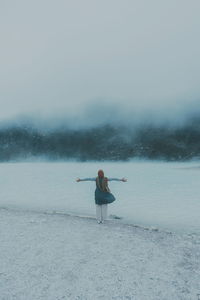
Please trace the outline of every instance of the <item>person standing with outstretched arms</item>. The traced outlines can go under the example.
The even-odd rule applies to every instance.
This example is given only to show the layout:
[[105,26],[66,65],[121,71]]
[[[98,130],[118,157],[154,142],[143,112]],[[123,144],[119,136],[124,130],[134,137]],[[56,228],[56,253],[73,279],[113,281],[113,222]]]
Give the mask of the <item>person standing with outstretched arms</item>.
[[79,182],[84,181],[95,181],[96,183],[95,197],[96,211],[96,215],[97,221],[99,224],[104,222],[105,219],[106,221],[107,215],[107,204],[111,203],[115,201],[115,197],[114,196],[110,191],[110,190],[108,186],[108,181],[120,181],[124,182],[128,181],[124,178],[120,179],[116,178],[108,178],[104,176],[104,174],[103,170],[99,170],[98,172],[98,176],[95,178],[87,178],[81,179],[79,178],[75,181]]

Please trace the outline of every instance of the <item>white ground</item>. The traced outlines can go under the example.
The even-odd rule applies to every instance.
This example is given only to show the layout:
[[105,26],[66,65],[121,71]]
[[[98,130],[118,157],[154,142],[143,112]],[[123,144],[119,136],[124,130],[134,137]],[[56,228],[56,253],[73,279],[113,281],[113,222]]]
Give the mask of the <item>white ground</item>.
[[[179,164],[135,162],[130,163],[48,163],[0,164],[0,188],[1,192],[0,203],[0,300],[106,300],[196,300],[200,299],[200,266],[200,204],[199,181],[200,169],[198,163]],[[98,225],[94,218],[94,183],[75,183],[75,177],[94,177],[98,168],[103,168],[109,177],[128,177],[128,183],[113,182],[110,186],[117,199],[109,208],[109,214],[120,216],[122,220],[110,219],[104,224]],[[89,218],[73,217],[69,213],[77,215],[89,215]],[[139,223],[141,227],[134,226]],[[160,230],[150,229],[154,227]]]
[[94,219],[74,217],[60,214],[48,214],[0,209],[0,300],[59,300],[63,299],[70,300],[113,300],[197,300],[200,292],[200,238],[196,235],[180,235],[161,231],[147,230],[129,225],[123,225],[117,220],[111,220],[104,224],[98,225]]

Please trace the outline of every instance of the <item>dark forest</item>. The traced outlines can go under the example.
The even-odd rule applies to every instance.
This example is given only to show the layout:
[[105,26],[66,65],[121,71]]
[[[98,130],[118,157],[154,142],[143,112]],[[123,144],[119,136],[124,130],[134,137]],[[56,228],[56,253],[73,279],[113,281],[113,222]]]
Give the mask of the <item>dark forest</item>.
[[196,118],[187,121],[185,125],[176,128],[165,125],[159,126],[149,124],[137,126],[132,128],[124,125],[115,126],[110,124],[98,126],[92,128],[82,129],[72,129],[67,128],[48,131],[39,130],[31,126],[13,126],[5,127],[0,130],[0,162],[6,161],[21,160],[29,158],[45,157],[52,160],[66,160],[73,159],[82,161],[93,160],[129,160],[134,158],[155,159],[160,159],[168,161],[180,161],[189,160],[195,158],[200,158],[200,118]]

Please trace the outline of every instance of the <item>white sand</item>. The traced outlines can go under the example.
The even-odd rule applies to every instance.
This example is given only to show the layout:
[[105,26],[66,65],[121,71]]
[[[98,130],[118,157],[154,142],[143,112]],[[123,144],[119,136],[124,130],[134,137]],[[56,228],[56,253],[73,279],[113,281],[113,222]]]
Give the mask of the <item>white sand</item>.
[[120,224],[120,220],[111,220],[99,226],[94,219],[71,217],[66,215],[48,214],[10,210],[0,209],[0,300],[38,300],[42,299],[55,300],[67,299],[78,300],[97,300],[101,299],[130,300],[197,300],[200,292],[200,237],[196,235],[181,235],[160,231],[146,230],[142,228]]

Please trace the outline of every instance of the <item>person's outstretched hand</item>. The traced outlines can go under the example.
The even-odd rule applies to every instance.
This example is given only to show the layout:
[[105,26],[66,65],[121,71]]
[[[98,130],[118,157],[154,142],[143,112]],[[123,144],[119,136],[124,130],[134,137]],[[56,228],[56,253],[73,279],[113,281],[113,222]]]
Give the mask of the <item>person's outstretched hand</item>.
[[76,181],[79,182],[81,181],[80,178],[77,178]]
[[127,179],[125,178],[120,179],[124,182],[127,182]]

